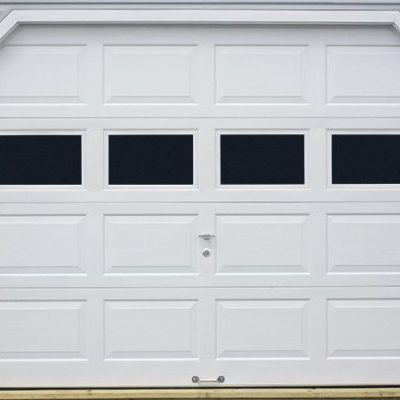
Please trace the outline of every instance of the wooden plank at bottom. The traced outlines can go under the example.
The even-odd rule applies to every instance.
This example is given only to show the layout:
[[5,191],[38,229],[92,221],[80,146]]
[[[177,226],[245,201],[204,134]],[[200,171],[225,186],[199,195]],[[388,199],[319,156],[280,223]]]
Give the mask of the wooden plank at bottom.
[[373,388],[360,387],[354,388],[268,388],[246,389],[83,389],[77,390],[73,389],[53,390],[0,390],[0,400],[56,400],[61,399],[65,400],[106,399],[215,399],[309,399],[313,398],[326,399],[363,399],[368,398],[378,399],[383,398],[400,399],[400,387],[380,388],[377,387]]

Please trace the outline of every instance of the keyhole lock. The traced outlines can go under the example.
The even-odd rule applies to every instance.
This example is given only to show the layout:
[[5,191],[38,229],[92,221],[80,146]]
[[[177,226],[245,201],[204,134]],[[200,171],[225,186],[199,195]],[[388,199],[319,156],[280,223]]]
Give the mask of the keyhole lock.
[[211,253],[211,250],[207,248],[204,248],[202,251],[202,255],[205,257],[210,257]]

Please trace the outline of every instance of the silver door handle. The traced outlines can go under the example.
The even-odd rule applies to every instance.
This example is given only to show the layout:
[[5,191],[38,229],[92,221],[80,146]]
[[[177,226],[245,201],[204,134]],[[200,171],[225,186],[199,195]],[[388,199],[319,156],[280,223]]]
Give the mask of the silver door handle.
[[195,383],[224,383],[225,381],[225,377],[223,376],[219,376],[215,379],[200,379],[200,377],[198,376],[193,376],[192,378],[192,382]]
[[216,237],[216,235],[209,233],[202,233],[204,234],[200,234],[197,236],[204,240],[208,241],[212,238]]

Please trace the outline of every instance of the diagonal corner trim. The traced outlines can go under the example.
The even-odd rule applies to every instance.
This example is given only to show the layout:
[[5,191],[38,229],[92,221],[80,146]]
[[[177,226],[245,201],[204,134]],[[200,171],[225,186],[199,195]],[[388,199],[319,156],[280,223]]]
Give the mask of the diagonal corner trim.
[[11,10],[0,23],[0,42],[4,40],[7,36],[21,24],[47,24],[53,23],[65,24],[70,23],[101,24],[118,23],[125,24],[146,23],[169,24],[182,24],[186,23],[197,24],[254,24],[261,25],[265,24],[294,25],[302,24],[311,25],[383,25],[394,26],[400,34],[400,11],[394,11],[281,11],[239,10]]

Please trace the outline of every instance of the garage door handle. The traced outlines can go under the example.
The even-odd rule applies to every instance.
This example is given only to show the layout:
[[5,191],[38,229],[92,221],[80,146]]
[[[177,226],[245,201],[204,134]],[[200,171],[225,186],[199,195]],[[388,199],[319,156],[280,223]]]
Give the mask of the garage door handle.
[[200,379],[200,377],[198,376],[193,376],[192,378],[192,382],[195,383],[224,383],[225,381],[225,377],[223,376],[219,376],[215,379]]
[[204,240],[208,240],[206,241],[210,240],[210,239],[215,237],[217,235],[215,235],[208,233],[205,233],[197,235]]

